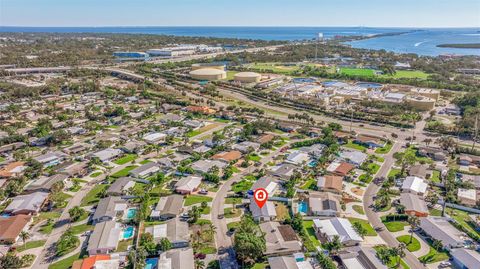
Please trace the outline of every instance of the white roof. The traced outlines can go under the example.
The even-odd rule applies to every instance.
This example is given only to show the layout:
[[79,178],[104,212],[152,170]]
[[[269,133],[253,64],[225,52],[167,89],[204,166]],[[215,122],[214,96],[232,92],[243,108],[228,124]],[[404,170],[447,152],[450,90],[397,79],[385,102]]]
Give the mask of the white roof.
[[121,262],[117,259],[118,260],[106,260],[96,261],[93,267],[93,269],[118,269],[119,267],[119,262]]
[[428,185],[422,178],[412,176],[408,176],[404,181],[402,186],[402,190],[403,189],[414,191],[417,193],[425,193],[427,189]]
[[459,188],[458,191],[458,197],[474,200],[477,200],[477,191],[474,189],[465,189]]
[[251,189],[254,190],[260,188],[264,188],[267,192],[269,197],[271,197],[277,188],[278,187],[278,183],[267,177],[262,177],[254,183]]
[[345,150],[340,153],[340,157],[345,160],[349,160],[354,163],[359,164],[363,164],[361,163],[365,162],[368,157],[368,155],[362,152],[354,150]]
[[333,172],[337,170],[336,169],[342,164],[340,162],[336,161],[332,162],[327,168],[328,173],[329,172]]
[[268,217],[268,218],[277,216],[277,215],[274,203],[270,201],[267,201],[265,205],[261,208],[260,209],[252,197],[250,203],[250,209],[254,218],[264,217]]
[[153,132],[155,133],[151,133],[147,134],[144,136],[143,137],[144,140],[150,142],[155,142],[159,140],[164,139],[167,135],[163,133]]
[[178,181],[175,185],[176,190],[185,191],[192,191],[200,185],[201,183],[202,178],[197,176],[188,176],[190,177],[183,178]]
[[360,262],[357,257],[351,257],[353,258],[343,259],[342,260],[342,261],[346,269],[366,269]]
[[98,157],[101,161],[105,161],[113,158],[122,154],[124,152],[119,149],[108,148],[97,152],[93,154],[93,156]]
[[332,240],[335,235],[339,236],[341,242],[350,241],[352,240],[361,242],[363,240],[353,228],[349,220],[344,218],[334,218],[330,219],[324,219],[326,220],[314,219],[314,226],[327,236],[329,240]]
[[296,151],[290,154],[289,154],[286,160],[287,163],[297,164],[298,165],[303,163],[304,161],[307,162],[310,160],[310,156],[306,153],[298,151]]

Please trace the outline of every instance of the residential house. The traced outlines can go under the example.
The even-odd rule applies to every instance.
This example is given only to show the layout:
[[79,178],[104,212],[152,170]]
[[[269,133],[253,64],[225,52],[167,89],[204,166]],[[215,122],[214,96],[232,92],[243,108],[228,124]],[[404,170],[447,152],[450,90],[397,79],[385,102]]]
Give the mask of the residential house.
[[272,197],[275,192],[278,188],[278,183],[269,177],[265,176],[255,181],[255,182],[251,188],[251,190],[255,190],[261,188],[265,189],[267,192],[269,197]]
[[178,137],[182,137],[186,132],[187,131],[186,128],[180,127],[172,127],[168,129],[163,132],[168,136]]
[[183,196],[175,194],[167,196],[162,196],[159,201],[155,207],[151,212],[150,217],[155,220],[165,220],[175,218],[183,211]]
[[160,166],[155,162],[150,162],[145,164],[144,164],[130,171],[129,174],[130,176],[138,178],[146,178],[159,172],[160,170]]
[[417,195],[424,196],[426,193],[428,186],[424,179],[412,176],[408,176],[403,182],[401,189],[402,189],[402,192],[417,194]]
[[267,173],[272,176],[273,176],[282,180],[289,180],[292,175],[297,168],[295,165],[285,163],[283,164],[277,165],[271,168]]
[[321,157],[322,157],[324,150],[325,152],[326,146],[322,144],[316,144],[309,146],[300,148],[299,151],[302,152],[307,153],[310,157],[314,159],[318,159]]
[[310,161],[310,155],[307,153],[298,150],[293,152],[288,155],[286,161],[285,159],[285,163],[294,164],[292,165],[300,166],[308,164]]
[[459,249],[454,249],[450,251],[450,255],[452,256],[452,264],[456,267],[454,268],[463,269],[476,269],[480,267],[480,253],[477,251],[471,249],[457,248]]
[[269,201],[266,202],[263,207],[260,208],[252,197],[250,200],[249,208],[252,214],[254,220],[258,222],[262,222],[275,220],[277,216],[275,205],[273,202]]
[[269,256],[268,261],[270,268],[281,269],[313,269],[312,265],[307,261],[297,261],[294,256],[277,256],[275,257],[270,257]]
[[162,117],[160,121],[164,124],[166,124],[172,122],[180,122],[184,120],[186,118],[182,115],[178,114],[168,113]]
[[[94,255],[84,259],[74,261],[72,265],[71,269],[115,269],[119,268],[119,259],[111,259],[111,255],[105,255],[99,254],[101,255]],[[109,263],[113,263],[114,264],[108,266],[108,267],[103,265],[107,262]]]
[[0,169],[0,178],[11,178],[21,176],[26,168],[28,167],[26,165],[25,167],[25,162],[12,162],[4,166]]
[[120,197],[112,196],[108,196],[110,197],[103,198],[99,201],[98,205],[92,218],[92,223],[94,224],[102,222],[114,220],[118,216],[122,216],[124,212],[127,208],[127,202]]
[[194,129],[198,129],[206,125],[205,124],[203,121],[195,120],[187,120],[182,123],[186,126],[186,127]]
[[341,196],[332,193],[326,192],[315,192],[313,191],[309,193],[308,204],[308,215],[318,216],[323,217],[340,217],[341,208],[340,204]]
[[193,152],[200,153],[202,154],[207,152],[211,150],[212,148],[208,146],[205,145],[201,145],[197,147],[192,150]]
[[188,106],[184,109],[188,112],[201,114],[208,115],[215,114],[216,112],[216,110],[209,108],[211,107],[205,106]]
[[43,154],[34,158],[33,159],[41,163],[46,167],[54,166],[59,164],[65,160],[67,159],[68,155],[62,152],[58,151],[53,151],[55,152],[49,152],[45,154]]
[[480,176],[476,175],[460,174],[458,174],[459,176],[460,181],[465,182],[469,182],[473,184],[477,190],[480,190]]
[[190,176],[182,178],[175,184],[175,190],[177,193],[184,194],[191,194],[196,191],[201,183],[202,179],[201,177],[195,176]]
[[387,269],[388,267],[381,262],[376,255],[375,249],[368,247],[351,247],[341,251],[338,255],[341,261],[341,263],[344,269]]
[[257,139],[258,143],[263,144],[267,143],[273,140],[276,137],[272,134],[265,134],[261,136]]
[[386,141],[381,138],[373,136],[367,135],[359,135],[355,138],[354,139],[354,143],[367,146],[369,148],[380,148],[385,146],[386,145]]
[[27,145],[23,142],[14,142],[16,143],[11,143],[6,145],[0,146],[0,154],[4,154],[24,147]]
[[116,180],[111,184],[107,190],[107,194],[111,196],[120,196],[125,195],[127,191],[135,186],[135,180],[134,178],[126,177],[121,177]]
[[343,189],[343,177],[339,176],[331,175],[325,175],[327,176],[322,176],[318,177],[317,182],[317,186],[318,190],[322,191],[326,191],[336,193],[341,193]]
[[268,221],[270,222],[264,222],[259,224],[261,231],[265,234],[266,246],[266,250],[263,254],[269,257],[274,256],[291,255],[291,254],[302,251],[302,243],[298,239],[296,233],[290,225],[282,225],[278,222]]
[[15,244],[19,240],[19,236],[22,231],[27,227],[30,222],[32,218],[30,215],[26,215],[20,214],[22,215],[18,215],[7,217],[0,217],[0,244]]
[[165,174],[175,170],[176,166],[175,161],[170,158],[171,156],[167,157],[165,157],[157,160],[157,164],[159,165],[161,172],[165,173]]
[[86,152],[92,148],[92,145],[86,143],[82,143],[78,142],[80,143],[76,143],[68,147],[63,149],[63,152],[70,155],[79,155]]
[[459,188],[457,193],[457,197],[460,202],[461,203],[468,206],[476,206],[478,201],[479,201],[479,197],[476,189],[467,189]]
[[348,219],[335,217],[335,218],[321,220],[319,219],[314,219],[313,224],[314,228],[317,238],[323,242],[332,241],[335,236],[339,237],[341,243],[345,246],[352,246],[357,245],[363,241],[362,237],[357,233]]
[[368,155],[362,152],[354,150],[344,150],[340,152],[340,156],[339,157],[346,162],[350,163],[356,166],[356,167],[360,167],[368,158]]
[[63,164],[59,165],[56,171],[59,173],[64,174],[70,177],[82,177],[88,174],[89,172],[89,167],[87,162],[86,161],[82,162],[78,162],[68,161],[70,162],[61,163]]
[[442,242],[442,246],[446,249],[461,248],[465,246],[465,241],[469,239],[464,236],[463,232],[460,231],[453,226],[446,217],[434,217],[430,216],[425,218],[420,218],[420,227],[427,235],[433,239],[439,240]]
[[447,155],[442,149],[430,147],[419,147],[418,154],[421,156],[425,157],[429,157],[436,161],[445,161],[447,157]]
[[194,269],[194,256],[192,248],[179,248],[175,249],[171,249],[167,251],[161,253],[158,260],[158,269],[169,269],[167,268],[176,269]]
[[419,197],[418,195],[410,193],[401,193],[400,198],[400,204],[404,206],[405,208],[405,214],[413,216],[422,217],[426,217],[429,215],[429,211],[427,206],[424,200]]
[[430,178],[432,173],[430,173],[432,172],[427,170],[429,170],[429,166],[427,165],[417,164],[419,165],[413,165],[408,171],[408,175],[410,176],[422,178]]
[[222,161],[228,164],[228,163],[236,161],[242,157],[242,153],[241,152],[236,150],[231,150],[233,151],[218,153],[212,156],[212,159]]
[[132,141],[129,141],[122,146],[121,149],[127,153],[134,154],[141,154],[143,151],[146,144],[144,141],[130,140]]
[[247,141],[246,141],[236,144],[233,145],[232,148],[234,150],[240,151],[241,153],[246,154],[250,152],[254,152],[259,150],[260,148],[260,144],[255,142]]
[[92,157],[96,157],[97,158],[101,161],[104,162],[108,162],[119,157],[123,155],[124,153],[123,151],[119,149],[107,148],[108,149],[101,150],[92,154]]
[[333,161],[327,168],[327,172],[332,173],[332,174],[344,177],[348,175],[348,174],[356,167],[351,164],[346,162]]
[[122,229],[120,224],[115,222],[114,220],[100,222],[95,225],[93,232],[90,236],[88,242],[87,251],[89,255],[102,254],[108,254],[116,251],[118,243],[122,238]]
[[24,192],[28,193],[41,192],[50,192],[52,187],[55,183],[61,182],[65,182],[68,177],[68,175],[62,174],[56,174],[49,177],[45,176],[41,176],[37,179],[32,181],[25,187]]
[[167,136],[166,134],[157,132],[153,132],[145,135],[144,135],[142,139],[149,144],[159,144],[164,143]]
[[144,232],[152,234],[153,238],[158,243],[163,238],[167,238],[172,244],[172,248],[181,248],[189,246],[190,235],[187,222],[182,221],[178,218],[175,218],[168,220],[164,223],[152,226],[146,227]]
[[203,160],[203,159],[195,162],[191,164],[192,169],[197,173],[201,174],[208,173],[212,167],[216,166],[220,169],[222,169],[228,165],[224,162],[217,160]]
[[10,203],[3,212],[5,213],[9,213],[13,215],[25,214],[26,215],[34,215],[38,213],[42,207],[47,198],[49,194],[46,192],[35,192],[30,194],[24,195],[20,195],[13,197]]

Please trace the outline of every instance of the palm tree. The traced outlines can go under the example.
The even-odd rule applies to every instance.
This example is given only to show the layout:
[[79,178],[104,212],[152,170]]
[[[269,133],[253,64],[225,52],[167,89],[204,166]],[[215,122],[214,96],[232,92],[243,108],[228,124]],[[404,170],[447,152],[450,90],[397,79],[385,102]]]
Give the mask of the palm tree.
[[331,256],[336,255],[337,251],[343,247],[343,244],[342,244],[338,235],[335,235],[332,240],[333,241],[328,242],[324,244],[325,250],[326,248],[329,252]]
[[205,268],[205,264],[204,261],[200,260],[196,259],[198,260],[195,260],[195,269],[203,269]]
[[21,233],[19,235],[23,242],[24,250],[26,247],[26,240],[30,238],[30,234],[26,231],[21,231]]
[[409,216],[408,219],[408,223],[410,224],[411,228],[410,233],[410,237],[409,244],[412,243],[414,230],[415,229],[420,225],[420,221],[418,217],[416,216]]

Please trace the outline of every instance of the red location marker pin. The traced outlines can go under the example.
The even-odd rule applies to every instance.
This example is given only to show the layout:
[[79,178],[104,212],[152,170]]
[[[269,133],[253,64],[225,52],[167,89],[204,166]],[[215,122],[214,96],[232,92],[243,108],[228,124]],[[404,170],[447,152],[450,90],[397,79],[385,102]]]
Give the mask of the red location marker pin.
[[256,189],[254,193],[254,199],[259,208],[262,208],[266,202],[268,198],[268,194],[266,190],[262,188],[258,188],[260,189]]

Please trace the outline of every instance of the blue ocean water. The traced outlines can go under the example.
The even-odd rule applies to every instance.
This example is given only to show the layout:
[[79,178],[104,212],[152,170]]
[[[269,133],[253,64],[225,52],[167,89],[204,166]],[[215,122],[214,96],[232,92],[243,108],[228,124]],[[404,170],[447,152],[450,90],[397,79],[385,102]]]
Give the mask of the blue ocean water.
[[437,44],[450,43],[480,43],[480,28],[459,28],[435,29],[389,28],[353,27],[188,27],[184,26],[172,27],[20,27],[0,26],[0,32],[44,32],[67,33],[114,33],[147,34],[186,36],[252,39],[271,40],[290,40],[288,41],[314,39],[318,33],[323,33],[325,38],[331,38],[337,35],[347,36],[352,35],[370,35],[395,32],[403,32],[413,30],[422,30],[402,35],[381,37],[353,42],[349,43],[355,48],[382,49],[402,53],[416,53],[420,55],[427,55],[434,56],[442,54],[480,55],[480,50],[472,49],[440,48],[436,47]]

